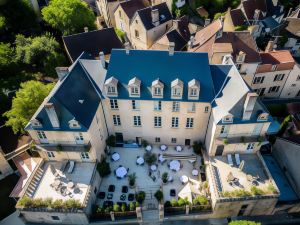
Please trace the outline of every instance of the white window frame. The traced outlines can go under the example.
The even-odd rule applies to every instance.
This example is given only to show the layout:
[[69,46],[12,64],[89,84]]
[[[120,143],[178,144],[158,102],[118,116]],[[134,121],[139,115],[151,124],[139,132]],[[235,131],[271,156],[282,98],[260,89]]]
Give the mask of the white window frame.
[[113,115],[113,122],[114,126],[121,126],[121,124],[120,115]]
[[177,143],[177,138],[171,138],[171,143]]
[[117,94],[116,89],[117,88],[113,85],[108,85],[107,88],[107,94],[110,95],[116,95]]
[[181,97],[182,91],[181,89],[183,88],[177,87],[173,87],[172,90],[172,95],[175,97]]
[[132,110],[140,110],[140,104],[139,100],[132,100]]
[[139,87],[135,85],[130,87],[130,92],[132,96],[139,96],[140,95],[139,88]]
[[188,110],[189,113],[195,113],[196,111],[196,103],[195,102],[191,102],[189,107]]
[[[281,86],[273,86],[269,88],[268,93],[277,93],[279,91],[280,87]],[[274,89],[274,90],[273,91],[273,89]]]
[[89,160],[90,158],[89,153],[87,152],[81,152],[80,155],[81,159],[84,160]]
[[55,158],[55,156],[54,152],[50,151],[47,151],[48,158]]
[[110,105],[111,109],[115,109],[113,110],[119,109],[118,104],[118,103],[117,99],[110,99]]
[[141,125],[141,117],[139,116],[133,116],[133,125],[136,127],[140,127]]
[[260,77],[255,77],[253,83],[254,84],[262,84],[264,82],[265,76],[258,76]]
[[180,102],[178,101],[173,101],[172,104],[172,111],[175,112],[179,112],[180,110]]
[[160,143],[161,140],[160,137],[155,137],[155,141],[156,143]]
[[276,74],[273,80],[273,82],[280,81],[282,81],[284,79],[285,75],[286,74]]
[[204,110],[205,113],[208,113],[209,111],[209,106],[206,106]]
[[154,101],[154,110],[157,111],[161,111],[162,109],[162,102],[160,101]]
[[155,116],[154,119],[154,127],[157,128],[161,128],[162,126],[162,118],[159,116]]
[[162,96],[162,88],[160,87],[154,87],[154,91],[153,89],[154,93],[153,95],[156,96]]
[[179,126],[179,118],[177,117],[172,117],[172,121],[171,126],[173,128],[178,128]]
[[194,118],[187,118],[186,123],[186,128],[193,128],[194,124]]
[[46,135],[44,131],[37,131],[37,135],[40,142],[43,143],[48,143],[48,140]]

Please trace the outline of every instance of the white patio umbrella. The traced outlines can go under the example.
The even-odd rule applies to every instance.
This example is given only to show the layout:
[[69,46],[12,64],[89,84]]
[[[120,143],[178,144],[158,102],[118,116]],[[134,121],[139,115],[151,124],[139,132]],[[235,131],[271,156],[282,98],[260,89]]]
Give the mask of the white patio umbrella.
[[200,195],[201,193],[196,187],[189,182],[182,188],[182,189],[178,194],[179,197],[183,199],[187,198],[188,201],[192,203],[193,197],[195,195]]

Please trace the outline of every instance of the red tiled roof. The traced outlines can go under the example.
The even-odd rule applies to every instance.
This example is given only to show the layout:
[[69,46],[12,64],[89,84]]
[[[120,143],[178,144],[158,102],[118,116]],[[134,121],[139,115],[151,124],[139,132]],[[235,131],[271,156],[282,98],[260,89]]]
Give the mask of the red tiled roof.
[[285,50],[281,50],[283,51],[274,51],[265,53],[265,52],[260,53],[260,56],[263,64],[271,64],[273,65],[282,63],[295,62],[290,52],[291,51]]

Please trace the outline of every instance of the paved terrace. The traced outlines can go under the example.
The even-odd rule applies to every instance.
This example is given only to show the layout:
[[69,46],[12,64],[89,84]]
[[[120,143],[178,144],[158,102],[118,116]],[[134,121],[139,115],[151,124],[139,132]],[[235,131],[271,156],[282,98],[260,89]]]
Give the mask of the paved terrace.
[[[250,175],[254,177],[259,177],[258,182],[254,182],[256,187],[262,189],[266,189],[270,182],[273,182],[273,179],[267,175],[266,169],[264,165],[260,160],[256,154],[240,154],[240,162],[244,161],[244,166],[241,171],[233,158],[234,165],[230,167],[226,156],[220,156],[212,157],[210,160],[212,172],[214,173],[214,177],[215,187],[217,187],[220,192],[226,192],[226,191],[230,192],[235,190],[242,189],[249,191],[253,185],[252,182],[247,179],[247,175]],[[234,178],[238,178],[238,182],[232,185],[227,181],[229,172],[231,172]]]
[[[107,200],[108,187],[112,184],[116,186],[115,190],[113,194],[113,198],[110,200],[115,203],[124,201],[120,201],[120,197],[122,194],[121,190],[123,185],[128,186],[128,178],[126,177],[122,179],[117,179],[113,171],[121,165],[129,169],[128,174],[136,173],[137,178],[136,181],[136,189],[130,189],[126,195],[126,199],[124,202],[129,203],[128,200],[128,193],[133,193],[134,194],[136,190],[142,190],[146,192],[146,199],[152,198],[155,205],[157,202],[153,194],[162,186],[164,195],[164,201],[170,200],[175,197],[170,197],[170,189],[176,189],[176,199],[178,198],[177,195],[181,189],[186,185],[181,184],[180,178],[183,174],[194,180],[199,180],[199,176],[193,176],[192,174],[193,166],[199,170],[199,168],[201,161],[200,157],[198,156],[194,166],[189,161],[181,160],[182,168],[177,172],[173,171],[169,169],[168,164],[171,160],[168,160],[162,164],[159,162],[155,162],[158,166],[158,170],[152,173],[154,175],[158,178],[154,182],[149,175],[149,167],[146,162],[143,166],[136,165],[137,156],[143,156],[146,151],[144,148],[112,148],[110,153],[117,152],[120,154],[120,159],[115,162],[110,159],[110,164],[112,172],[109,176],[102,179],[102,182],[100,187],[100,191],[106,192],[106,196],[104,200],[98,200],[98,204],[102,207],[103,201]],[[185,147],[181,152],[175,151],[174,146],[169,146],[167,150],[163,152],[159,149],[159,146],[153,146],[151,152],[158,155],[160,153],[181,155],[190,155],[194,154],[192,147],[189,149]],[[162,185],[161,176],[164,172],[168,172],[169,176],[173,176],[174,182]]]
[[[54,200],[60,199],[64,200],[73,199],[79,200],[82,204],[83,203],[88,192],[93,174],[95,169],[95,163],[81,162],[76,162],[72,173],[68,173],[68,164],[64,169],[64,162],[53,162],[49,161],[44,164],[42,168],[43,170],[43,174],[41,174],[41,178],[39,184],[36,185],[35,190],[33,194],[33,199],[40,198],[51,198]],[[63,196],[60,192],[55,190],[51,185],[56,181],[54,180],[59,180],[62,186],[67,187],[68,182],[73,182],[75,187],[67,189],[71,192],[72,197],[69,195]],[[57,171],[60,177],[56,177],[53,172]],[[33,186],[31,183],[31,187]]]

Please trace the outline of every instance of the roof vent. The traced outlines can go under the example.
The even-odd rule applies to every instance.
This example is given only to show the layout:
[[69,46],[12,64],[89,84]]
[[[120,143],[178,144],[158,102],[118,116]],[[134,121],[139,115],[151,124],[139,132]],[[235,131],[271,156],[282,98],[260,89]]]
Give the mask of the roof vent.
[[82,100],[81,98],[79,101],[80,104],[83,104],[84,102],[83,98]]

